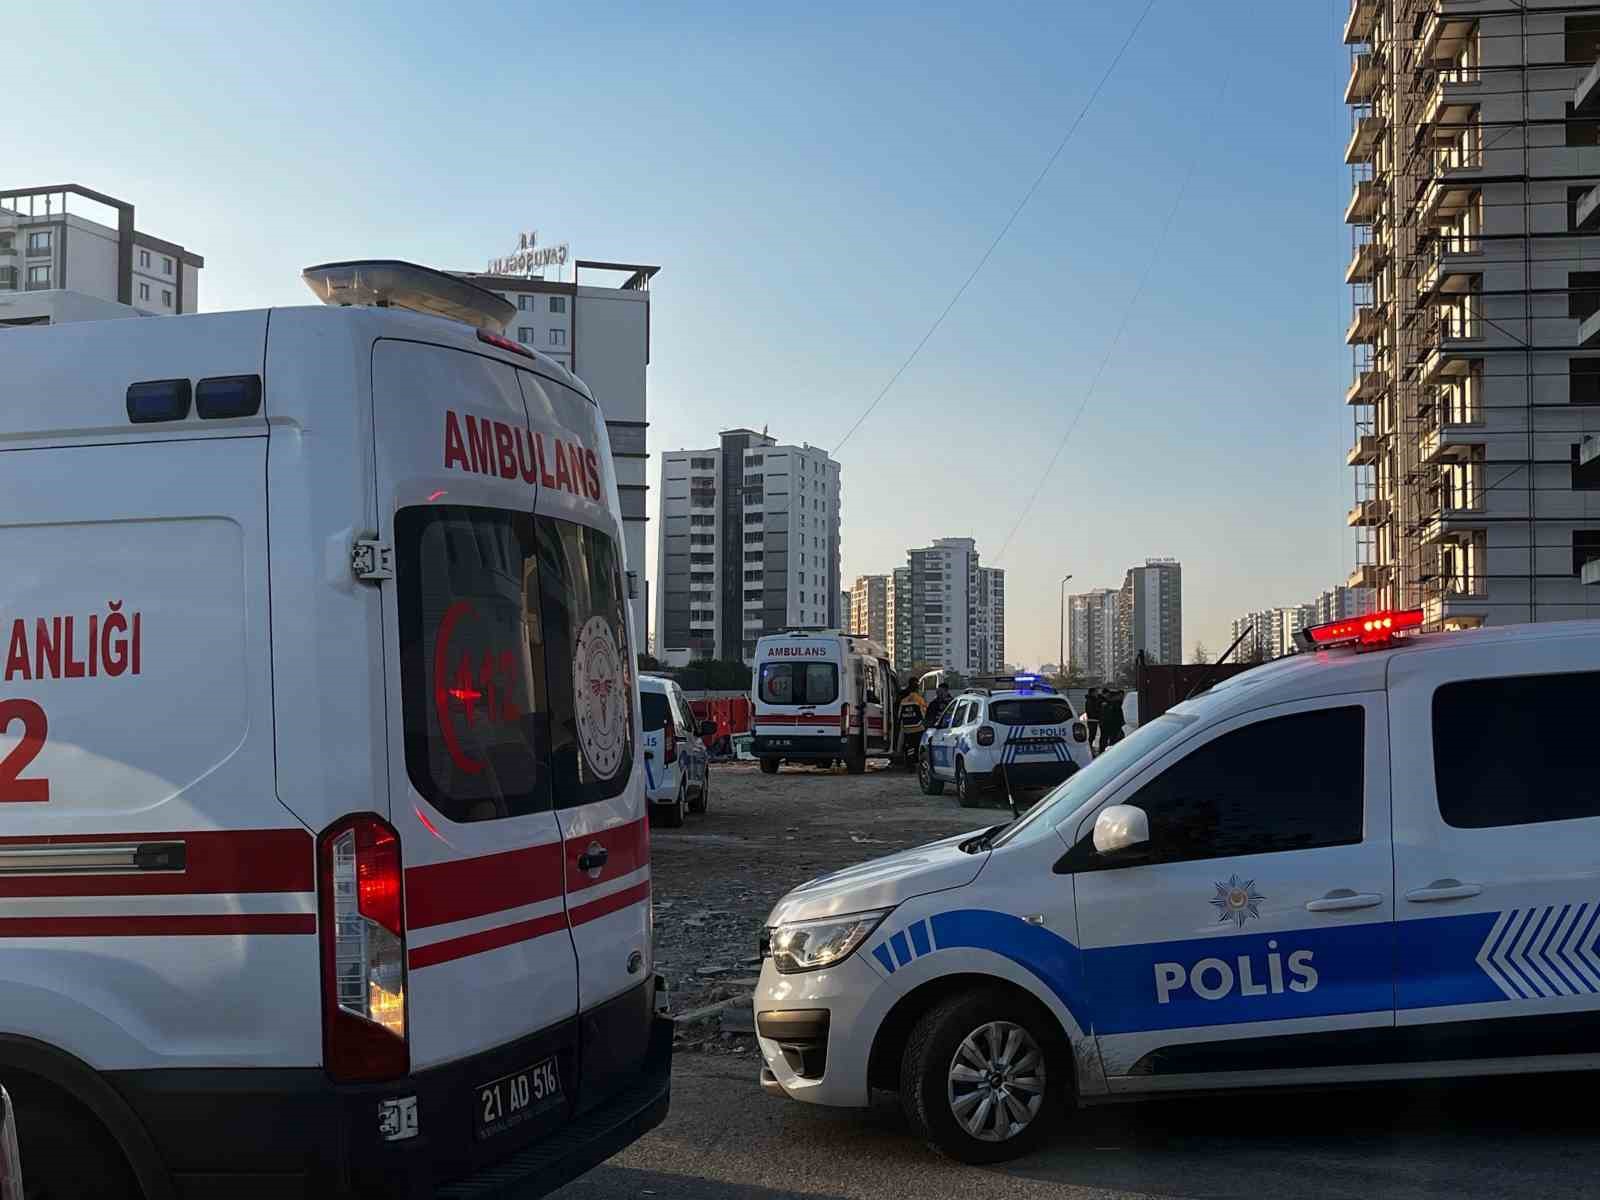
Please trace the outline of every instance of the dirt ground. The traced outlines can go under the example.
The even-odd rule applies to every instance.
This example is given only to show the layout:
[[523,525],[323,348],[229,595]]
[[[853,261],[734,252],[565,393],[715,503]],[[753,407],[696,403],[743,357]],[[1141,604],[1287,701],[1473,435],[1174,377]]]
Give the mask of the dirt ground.
[[[759,972],[758,937],[771,906],[789,889],[818,875],[969,829],[983,828],[1009,815],[999,809],[961,810],[951,788],[941,797],[923,796],[911,771],[875,763],[864,776],[851,776],[841,767],[826,771],[803,766],[784,766],[777,775],[763,775],[755,762],[712,763],[708,812],[688,815],[681,830],[652,829],[657,968],[670,981],[672,1012],[680,1015],[735,996],[748,996]],[[720,1032],[714,1023],[709,1029],[687,1030],[679,1042],[689,1049]]]

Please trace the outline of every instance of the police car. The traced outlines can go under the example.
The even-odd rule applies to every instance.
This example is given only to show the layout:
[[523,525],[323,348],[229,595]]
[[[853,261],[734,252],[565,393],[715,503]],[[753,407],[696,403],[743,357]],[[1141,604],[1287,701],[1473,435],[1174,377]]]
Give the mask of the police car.
[[668,828],[682,826],[685,812],[705,813],[709,799],[709,755],[703,739],[716,735],[715,721],[697,721],[681,688],[672,678],[642,673],[639,678],[647,797],[652,817]]
[[871,1088],[896,1089],[912,1126],[940,1150],[968,1162],[999,1161],[1030,1149],[1077,1104],[1200,1089],[1592,1069],[1600,1042],[1600,780],[1592,752],[1593,697],[1600,693],[1600,622],[1584,621],[1404,636],[1422,625],[1421,611],[1387,612],[1303,631],[1308,651],[1237,675],[1145,723],[1010,825],[949,839],[819,878],[788,893],[770,913],[754,1007],[766,1090],[821,1105],[865,1105]]
[[1076,721],[1069,701],[1036,676],[1020,674],[997,681],[998,687],[969,690],[953,700],[935,727],[924,734],[917,766],[919,783],[924,794],[941,795],[947,783],[953,783],[963,808],[981,804],[985,793],[1052,787],[1092,761],[1085,725]]
[[29,1194],[52,1197],[541,1195],[663,1120],[669,1097],[671,1023],[655,1015],[649,841],[620,508],[604,418],[578,378],[493,331],[512,306],[459,280],[405,263],[329,264],[306,273],[325,305],[10,330],[0,340],[0,446],[5,480],[0,542],[0,1082],[15,1100]]

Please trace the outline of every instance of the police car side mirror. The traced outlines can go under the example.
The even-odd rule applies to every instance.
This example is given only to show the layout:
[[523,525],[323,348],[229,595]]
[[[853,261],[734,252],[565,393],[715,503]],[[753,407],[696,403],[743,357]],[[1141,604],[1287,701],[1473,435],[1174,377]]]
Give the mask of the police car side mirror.
[[716,721],[707,719],[699,723],[699,732],[700,738],[710,738],[716,735],[718,728]]
[[1093,830],[1093,842],[1096,852],[1102,856],[1130,856],[1148,849],[1150,840],[1148,816],[1143,809],[1133,805],[1111,805],[1098,813]]

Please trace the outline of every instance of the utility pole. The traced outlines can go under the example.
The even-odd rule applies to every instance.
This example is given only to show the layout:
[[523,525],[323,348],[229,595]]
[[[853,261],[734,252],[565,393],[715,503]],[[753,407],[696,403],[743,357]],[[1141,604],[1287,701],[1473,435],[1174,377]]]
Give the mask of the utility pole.
[[1065,678],[1067,672],[1065,653],[1065,585],[1073,577],[1069,572],[1060,582],[1060,609],[1058,655],[1058,673]]

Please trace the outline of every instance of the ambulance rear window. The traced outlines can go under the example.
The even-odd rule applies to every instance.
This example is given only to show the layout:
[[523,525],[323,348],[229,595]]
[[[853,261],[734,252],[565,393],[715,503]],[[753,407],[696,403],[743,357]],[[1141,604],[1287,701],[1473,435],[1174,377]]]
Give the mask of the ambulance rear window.
[[817,705],[830,703],[838,698],[838,666],[831,662],[794,662],[774,661],[761,664],[759,678],[759,696],[763,702],[776,705]]
[[1055,725],[1068,723],[1074,718],[1070,705],[1064,698],[1038,698],[1034,699],[1007,699],[991,701],[989,708],[989,718],[995,723],[1008,726],[1031,725]]
[[400,623],[402,708],[408,776],[419,793],[450,821],[466,822],[504,818],[607,798],[621,792],[631,773],[634,744],[632,693],[634,687],[619,558],[609,535],[575,523],[494,509],[442,505],[402,509],[396,516],[396,570]]

